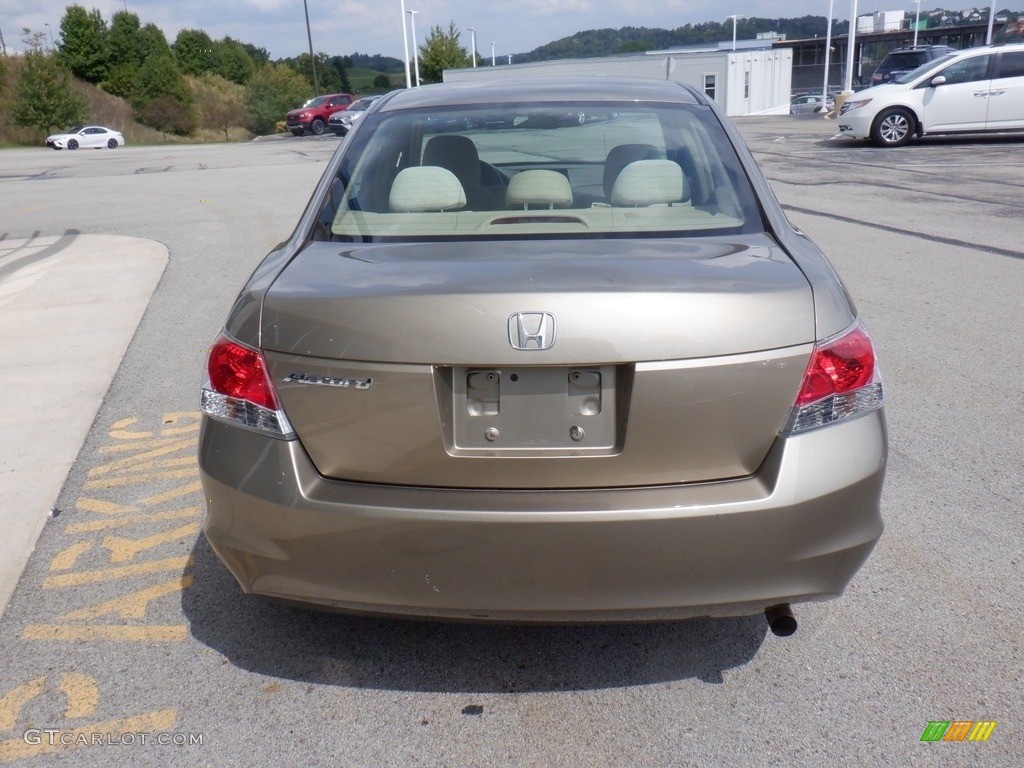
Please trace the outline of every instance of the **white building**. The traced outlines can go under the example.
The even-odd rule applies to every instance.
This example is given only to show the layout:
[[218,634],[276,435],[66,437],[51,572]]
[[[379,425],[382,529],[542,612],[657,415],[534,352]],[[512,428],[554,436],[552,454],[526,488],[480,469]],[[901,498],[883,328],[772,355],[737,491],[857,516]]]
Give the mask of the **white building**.
[[586,75],[637,77],[673,81],[693,85],[715,100],[731,116],[771,113],[788,114],[790,98],[793,52],[791,48],[771,48],[772,39],[739,42],[733,51],[729,42],[715,48],[679,49],[597,58],[563,60],[445,70],[443,75],[446,83],[474,78],[514,78]]
[[907,14],[902,11],[892,11],[878,12],[870,15],[858,16],[857,21],[857,33],[877,33],[897,31],[901,30]]

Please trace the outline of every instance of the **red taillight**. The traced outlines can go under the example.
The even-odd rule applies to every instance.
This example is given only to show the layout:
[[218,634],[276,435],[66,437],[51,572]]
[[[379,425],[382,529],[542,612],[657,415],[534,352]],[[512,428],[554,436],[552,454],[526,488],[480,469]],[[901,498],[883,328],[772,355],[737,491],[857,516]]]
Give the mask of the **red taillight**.
[[796,401],[796,407],[804,406],[832,395],[847,393],[871,384],[875,378],[875,352],[871,341],[864,329],[858,324],[848,333],[814,350]]
[[211,349],[208,360],[209,383],[214,392],[247,401],[272,411],[279,410],[278,401],[267,371],[265,362],[260,352],[241,345],[221,335]]

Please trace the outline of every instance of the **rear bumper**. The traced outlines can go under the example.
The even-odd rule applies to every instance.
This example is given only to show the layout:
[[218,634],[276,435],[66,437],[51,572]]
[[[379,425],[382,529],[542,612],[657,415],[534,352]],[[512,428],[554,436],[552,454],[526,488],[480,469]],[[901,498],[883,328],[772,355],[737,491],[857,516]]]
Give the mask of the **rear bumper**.
[[883,530],[879,507],[886,455],[885,416],[878,413],[776,443],[756,476],[728,482],[634,489],[539,491],[480,491],[381,486],[327,480],[318,475],[298,441],[278,441],[204,418],[198,459],[208,506],[205,532],[210,544],[246,592],[363,613],[499,621],[614,621],[754,614],[773,604],[837,598],[869,555]]

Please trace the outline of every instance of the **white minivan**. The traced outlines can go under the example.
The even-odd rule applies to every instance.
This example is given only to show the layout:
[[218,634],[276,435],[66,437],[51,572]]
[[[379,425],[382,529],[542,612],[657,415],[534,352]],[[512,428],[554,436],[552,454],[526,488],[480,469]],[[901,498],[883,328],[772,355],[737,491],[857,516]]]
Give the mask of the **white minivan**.
[[1024,43],[968,48],[932,61],[888,83],[854,93],[841,106],[838,129],[844,135],[861,139],[870,138],[877,146],[892,147],[905,145],[916,135],[1013,131],[1024,131]]

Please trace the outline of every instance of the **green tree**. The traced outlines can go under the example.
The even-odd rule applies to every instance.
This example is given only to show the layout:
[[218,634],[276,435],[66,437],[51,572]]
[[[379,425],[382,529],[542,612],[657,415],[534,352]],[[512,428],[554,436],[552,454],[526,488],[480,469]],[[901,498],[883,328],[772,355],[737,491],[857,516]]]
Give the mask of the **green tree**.
[[220,63],[220,69],[217,74],[236,84],[245,84],[255,71],[256,65],[245,46],[241,43],[228,37],[214,43]]
[[71,74],[54,55],[48,55],[39,50],[28,50],[25,55],[20,76],[15,87],[11,109],[11,120],[16,125],[38,129],[48,132],[53,128],[64,127],[85,121],[88,106],[85,98],[71,89]]
[[351,83],[348,76],[347,69],[351,64],[346,65],[344,57],[334,56],[328,59],[326,63],[326,68],[333,72],[337,76],[338,82],[338,86],[337,91],[347,93],[352,91]]
[[469,67],[472,63],[468,51],[460,45],[460,33],[456,26],[454,21],[450,21],[449,27],[446,33],[440,26],[433,26],[425,43],[420,47],[419,54],[421,83],[435,83],[443,81],[443,69]]
[[[140,121],[165,132],[188,134],[194,127],[191,93],[177,67],[175,60],[169,53],[150,57],[140,66],[132,87],[131,102]],[[160,102],[151,109],[154,102]]]
[[139,18],[136,14],[123,11],[118,11],[113,14],[108,37],[110,54],[109,59],[111,65],[130,64],[137,65],[141,64],[143,57],[141,47],[141,23]]
[[133,13],[118,11],[113,14],[109,33],[110,65],[106,78],[100,84],[107,92],[126,98],[130,98],[132,88],[140,66],[143,60],[142,49],[141,24],[138,16]]
[[230,140],[229,129],[235,127],[241,127],[245,119],[244,100],[244,88],[216,74],[208,73],[201,77],[188,81],[193,93],[201,128],[223,131],[225,141]]
[[193,113],[186,105],[170,96],[163,95],[150,102],[138,112],[141,122],[163,132],[166,141],[166,134],[189,135],[195,128],[195,119]]
[[172,49],[181,72],[186,75],[198,75],[208,72],[220,72],[221,64],[217,51],[212,40],[205,31],[192,29],[184,29],[179,32]]
[[190,99],[190,93],[181,75],[173,58],[169,56],[155,56],[146,60],[139,69],[133,89],[132,100],[133,105],[139,108],[144,107],[150,102],[162,96],[170,96],[183,103],[188,103]]
[[82,6],[72,5],[67,8],[61,23],[61,40],[58,49],[60,59],[75,76],[92,83],[99,83],[107,74],[110,63],[109,33],[106,24],[98,10],[86,11]]
[[304,77],[284,63],[275,63],[260,68],[252,77],[246,88],[245,103],[251,131],[258,134],[268,134],[274,132],[278,121],[283,121],[287,112],[299,106],[310,97],[311,93],[309,84]]
[[256,66],[262,66],[270,63],[270,54],[265,48],[256,46],[250,43],[244,43],[243,46]]
[[[347,92],[351,90],[347,74],[344,67],[340,62],[340,57],[329,57],[326,53],[318,52],[315,59],[317,77],[315,83],[318,87],[318,95],[339,92]],[[314,85],[313,72],[309,53],[302,53],[298,57],[282,60],[293,69],[304,76],[312,89]]]
[[158,27],[151,23],[147,23],[140,29],[138,37],[138,51],[140,64],[153,57],[160,56],[174,56],[162,30]]
[[382,73],[374,77],[373,86],[376,89],[389,90],[393,87],[389,76]]

